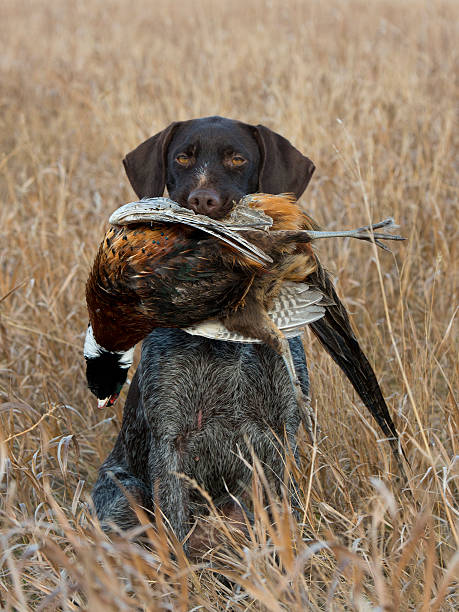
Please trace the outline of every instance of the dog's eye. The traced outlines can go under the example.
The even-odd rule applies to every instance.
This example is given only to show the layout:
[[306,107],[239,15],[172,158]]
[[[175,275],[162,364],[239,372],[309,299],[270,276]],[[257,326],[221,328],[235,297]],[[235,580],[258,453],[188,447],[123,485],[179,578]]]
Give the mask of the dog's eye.
[[178,156],[177,154],[176,160],[179,164],[183,166],[187,166],[191,164],[191,157],[185,154],[179,154]]
[[232,166],[238,167],[241,166],[246,163],[246,161],[242,156],[236,155],[231,158],[231,162]]

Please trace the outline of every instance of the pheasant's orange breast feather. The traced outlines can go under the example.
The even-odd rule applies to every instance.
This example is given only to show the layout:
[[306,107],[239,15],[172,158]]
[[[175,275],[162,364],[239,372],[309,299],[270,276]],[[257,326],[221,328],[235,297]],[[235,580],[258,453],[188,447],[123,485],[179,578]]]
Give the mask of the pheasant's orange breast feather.
[[294,195],[286,194],[277,195],[261,194],[256,194],[256,198],[251,202],[251,206],[255,208],[260,208],[267,215],[273,219],[272,230],[295,230],[301,228],[302,218],[302,213],[297,203]]

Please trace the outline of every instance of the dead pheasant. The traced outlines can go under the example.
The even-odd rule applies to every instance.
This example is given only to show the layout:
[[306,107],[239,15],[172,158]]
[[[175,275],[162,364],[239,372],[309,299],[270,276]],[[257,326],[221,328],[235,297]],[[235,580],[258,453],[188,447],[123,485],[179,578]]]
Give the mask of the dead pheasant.
[[[109,220],[112,225],[101,244],[88,280],[86,292],[90,323],[85,344],[88,384],[103,406],[114,402],[126,378],[134,346],[156,327],[179,327],[190,333],[225,340],[266,343],[283,357],[296,392],[297,401],[302,408],[307,408],[296,375],[287,338],[299,334],[308,323],[322,344],[345,373],[391,443],[398,458],[398,436],[375,376],[353,333],[346,310],[335,293],[333,286],[312,248],[312,241],[325,237],[348,236],[376,243],[385,248],[380,241],[386,239],[401,240],[400,236],[373,232],[393,225],[392,219],[355,230],[339,232],[321,232],[310,218],[302,212],[292,197],[257,194],[244,197],[227,220],[217,221],[182,208],[163,197],[128,204],[115,211]],[[311,429],[307,418],[304,425]]]

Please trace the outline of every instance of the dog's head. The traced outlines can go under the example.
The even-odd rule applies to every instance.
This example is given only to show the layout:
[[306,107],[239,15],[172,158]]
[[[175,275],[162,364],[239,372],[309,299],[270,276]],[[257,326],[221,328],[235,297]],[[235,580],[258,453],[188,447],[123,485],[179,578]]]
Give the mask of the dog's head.
[[314,170],[314,164],[280,135],[261,125],[255,126],[220,117],[209,117],[173,123],[164,130],[148,139],[127,155],[123,161],[126,172],[133,188],[139,198],[162,196],[166,185],[170,197],[181,205],[216,219],[224,217],[242,196],[259,191],[274,193],[292,192],[299,198],[307,186]]

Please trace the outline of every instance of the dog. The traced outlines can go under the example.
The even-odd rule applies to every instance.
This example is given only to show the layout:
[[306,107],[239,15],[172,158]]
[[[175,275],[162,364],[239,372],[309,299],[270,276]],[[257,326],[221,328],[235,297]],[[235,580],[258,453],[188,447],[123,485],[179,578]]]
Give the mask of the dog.
[[[151,511],[159,504],[179,540],[184,541],[195,516],[206,512],[202,497],[188,482],[193,479],[210,494],[216,507],[228,516],[235,513],[232,499],[241,497],[251,482],[251,452],[258,457],[275,492],[281,494],[286,446],[297,455],[296,438],[301,418],[291,382],[282,358],[266,345],[223,342],[190,335],[179,329],[157,329],[143,341],[140,363],[131,383],[125,405],[121,429],[113,449],[101,467],[92,495],[95,510],[102,525],[114,524],[124,530],[139,523],[131,504],[132,500]],[[256,192],[279,193],[292,192],[298,199],[307,187],[315,165],[283,137],[262,125],[255,126],[222,117],[209,117],[174,123],[141,144],[126,156],[123,162],[130,183],[139,198],[162,196],[166,186],[170,197],[183,206],[216,219],[224,217],[242,196]],[[300,336],[289,340],[296,371],[303,393],[309,396],[309,379],[304,351]]]

